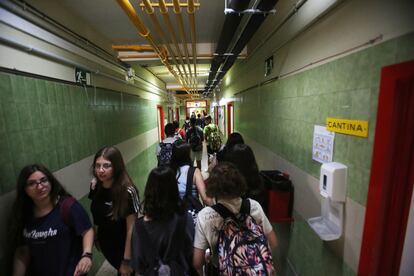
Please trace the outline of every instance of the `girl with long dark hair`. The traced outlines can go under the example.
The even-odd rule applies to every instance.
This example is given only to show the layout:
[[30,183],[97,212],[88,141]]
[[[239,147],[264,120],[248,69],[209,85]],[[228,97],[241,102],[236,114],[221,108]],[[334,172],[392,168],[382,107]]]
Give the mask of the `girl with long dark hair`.
[[220,150],[217,154],[217,156],[216,157],[218,162],[223,161],[227,152],[231,150],[232,147],[238,144],[244,144],[244,140],[241,134],[237,132],[234,132],[229,135],[225,145]]
[[93,174],[96,179],[96,183],[91,183],[91,190],[89,196],[92,200],[91,206],[91,210],[97,234],[97,244],[105,257],[112,266],[117,269],[119,275],[131,275],[133,271],[130,265],[131,251],[131,239],[132,229],[139,212],[139,199],[138,192],[127,172],[125,166],[121,153],[116,147],[104,147],[96,153],[91,169]]
[[88,215],[80,204],[68,194],[59,182],[47,168],[39,164],[34,164],[24,167],[20,172],[17,183],[16,198],[13,207],[13,213],[10,232],[13,236],[11,242],[17,246],[14,257],[13,275],[66,275],[82,275],[87,273],[91,267],[92,261],[93,230]]
[[179,195],[174,171],[167,167],[157,167],[150,172],[146,185],[144,197],[143,208],[144,217],[141,217],[136,223],[133,231],[132,240],[132,265],[139,275],[163,275],[161,271],[166,269],[170,271],[170,275],[190,275],[192,270],[192,253],[194,230],[191,214],[187,213],[183,202]]
[[[175,171],[178,185],[179,194],[182,199],[185,196],[188,177],[188,174],[193,163],[190,156],[190,152],[191,148],[189,144],[183,141],[178,141],[173,145],[171,161],[170,167]],[[199,168],[195,168],[193,177],[192,178],[192,185],[191,192],[194,197],[198,198],[199,194],[206,205],[211,205],[213,200],[206,195],[206,189],[201,172]]]
[[247,189],[246,193],[244,197],[252,198],[260,203],[266,212],[267,210],[267,195],[262,178],[260,177],[259,170],[254,154],[252,150],[248,145],[244,144],[234,144],[226,153],[224,157],[224,161],[230,162],[234,164],[239,170],[242,174],[246,180],[247,185]]

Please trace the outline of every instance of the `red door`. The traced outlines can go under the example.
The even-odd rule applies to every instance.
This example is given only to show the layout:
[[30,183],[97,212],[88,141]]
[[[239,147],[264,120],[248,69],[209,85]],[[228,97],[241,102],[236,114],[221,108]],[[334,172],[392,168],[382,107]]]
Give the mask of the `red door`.
[[234,123],[233,119],[234,109],[233,102],[231,102],[227,104],[227,136],[234,132]]
[[161,105],[157,105],[157,113],[158,129],[158,133],[159,141],[161,142],[164,138],[164,114],[163,107]]
[[358,275],[399,275],[400,264],[413,188],[414,180],[414,61],[385,67],[381,71],[381,80],[373,155],[364,229]]

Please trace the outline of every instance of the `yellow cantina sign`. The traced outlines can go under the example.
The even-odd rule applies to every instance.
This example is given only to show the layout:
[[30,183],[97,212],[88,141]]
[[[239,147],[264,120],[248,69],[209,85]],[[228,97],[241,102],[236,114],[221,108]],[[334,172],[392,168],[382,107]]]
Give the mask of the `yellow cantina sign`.
[[357,136],[364,137],[368,137],[368,121],[354,120],[343,119],[333,118],[327,118],[326,121],[326,126],[327,130],[334,132],[339,133]]

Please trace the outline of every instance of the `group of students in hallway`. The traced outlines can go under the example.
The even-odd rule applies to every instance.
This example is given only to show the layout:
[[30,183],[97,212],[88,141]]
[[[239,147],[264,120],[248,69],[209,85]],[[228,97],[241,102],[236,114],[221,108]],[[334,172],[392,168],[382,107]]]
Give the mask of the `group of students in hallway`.
[[[91,200],[90,209],[93,219],[93,227],[86,212],[81,205],[68,194],[62,185],[47,168],[39,164],[28,165],[21,170],[17,183],[16,196],[10,226],[11,243],[14,252],[13,275],[86,275],[92,266],[93,258],[92,249],[93,245],[100,250],[108,262],[118,271],[118,275],[215,275],[224,274],[218,270],[218,230],[223,224],[224,220],[217,210],[218,204],[236,216],[246,202],[249,207],[250,215],[262,229],[266,239],[271,248],[275,248],[277,244],[276,235],[261,206],[266,206],[266,196],[253,152],[238,133],[231,133],[226,144],[217,154],[217,161],[210,168],[209,177],[205,180],[198,168],[192,169],[195,159],[191,156],[192,146],[185,140],[178,140],[173,143],[169,164],[156,167],[149,173],[144,192],[144,199],[140,200],[138,191],[128,174],[120,151],[114,146],[101,148],[95,155],[91,169],[93,179],[90,184],[90,191],[88,196]],[[187,197],[189,191],[194,198],[200,198],[204,207],[195,215],[189,212]],[[264,274],[259,275],[274,275],[274,269],[267,269]]]

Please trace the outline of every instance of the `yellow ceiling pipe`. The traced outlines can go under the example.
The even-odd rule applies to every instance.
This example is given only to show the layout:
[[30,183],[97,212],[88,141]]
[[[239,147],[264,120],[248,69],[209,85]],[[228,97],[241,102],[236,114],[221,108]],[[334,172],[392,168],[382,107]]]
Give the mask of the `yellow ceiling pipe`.
[[181,65],[184,72],[185,77],[188,83],[188,81],[189,77],[186,70],[182,54],[176,38],[177,36],[172,24],[170,18],[168,14],[168,10],[166,5],[165,0],[160,0],[158,1],[159,3],[160,11],[167,26],[170,36],[179,58],[180,64]]
[[[122,59],[133,58],[156,58],[159,56],[156,54],[144,54],[140,55],[134,54],[130,54],[132,55],[124,55],[123,54]],[[212,59],[213,57],[213,55],[209,54],[199,54],[198,53],[197,58]],[[239,55],[239,57],[241,56],[245,57],[247,55]],[[177,66],[177,64],[172,64],[175,65]],[[170,54],[169,56],[171,56]]]
[[155,51],[151,45],[112,45],[112,49],[119,51],[129,51],[146,52],[153,52]]
[[195,17],[194,14],[195,13],[194,0],[188,0],[188,7],[187,9],[189,17],[190,27],[191,32],[189,33],[191,34],[192,50],[193,61],[194,69],[194,77],[195,75],[194,82],[195,90],[198,91],[198,86],[197,65],[196,41]]
[[151,35],[149,30],[146,27],[138,16],[135,10],[128,0],[117,0],[118,3],[127,15],[138,30],[140,35],[146,39],[147,39],[150,44],[161,60],[161,61],[176,78],[179,82],[180,80],[176,73],[168,63],[167,57],[165,55],[154,42]]
[[190,75],[190,79],[193,80],[193,78],[190,63],[189,59],[188,46],[186,42],[186,36],[185,36],[183,20],[181,14],[181,9],[180,4],[178,0],[173,0],[174,8],[174,12],[176,15],[176,19],[179,27],[179,31],[181,38],[185,54],[186,58],[186,61]]
[[[165,3],[165,6],[168,7],[173,7],[173,4],[169,3]],[[152,6],[155,7],[160,7],[160,4],[154,3],[152,3]],[[180,3],[181,6],[184,7],[188,7],[188,4],[184,3]],[[194,3],[194,6],[198,7],[201,5],[198,3]],[[143,5],[144,4],[140,4],[141,8]]]
[[[150,17],[152,22],[155,27],[158,34],[161,39],[163,44],[169,49],[167,50],[171,53],[170,57],[171,56],[175,65],[178,63],[175,56],[176,56],[174,52],[171,48],[168,43],[166,43],[164,38],[167,36],[161,27],[157,17],[156,16],[154,11],[153,4],[148,0],[141,0],[141,5],[145,6],[145,10]],[[181,77],[182,79],[183,74],[179,66],[176,66],[177,70],[178,70]],[[188,82],[186,85],[188,86]]]

